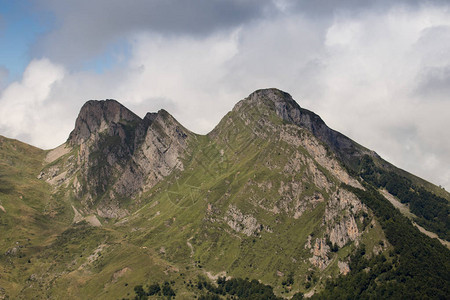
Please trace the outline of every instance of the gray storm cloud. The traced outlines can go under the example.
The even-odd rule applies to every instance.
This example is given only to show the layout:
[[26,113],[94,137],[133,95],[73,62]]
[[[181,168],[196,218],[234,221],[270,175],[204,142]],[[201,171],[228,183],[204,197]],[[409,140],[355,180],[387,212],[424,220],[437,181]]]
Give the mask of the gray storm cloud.
[[138,0],[133,2],[118,0],[106,0],[90,1],[86,0],[69,1],[41,0],[42,5],[54,13],[59,25],[57,29],[49,33],[38,42],[34,51],[39,55],[44,55],[56,61],[66,63],[76,63],[91,56],[101,54],[110,44],[125,38],[129,35],[141,32],[151,32],[174,36],[187,35],[201,37],[217,31],[229,29],[262,17],[264,12],[273,10],[273,5],[271,1],[263,0],[231,0],[227,1],[213,0],[184,0],[180,1]]

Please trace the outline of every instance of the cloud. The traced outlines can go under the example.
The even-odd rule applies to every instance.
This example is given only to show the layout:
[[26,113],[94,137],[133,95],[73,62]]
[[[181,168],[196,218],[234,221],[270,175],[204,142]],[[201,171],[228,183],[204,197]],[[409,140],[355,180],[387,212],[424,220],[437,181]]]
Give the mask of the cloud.
[[414,47],[414,51],[421,57],[421,63],[422,67],[418,76],[418,81],[417,86],[413,93],[425,101],[450,101],[448,95],[450,95],[450,56],[447,54],[450,53],[450,26],[445,25],[431,27],[423,31],[419,39]]
[[[55,0],[37,0],[36,5],[41,13],[47,11],[53,14],[56,28],[43,36],[35,45],[34,52],[36,56],[45,56],[55,61],[78,69],[84,60],[101,55],[108,51],[113,51],[110,46],[121,42],[131,34],[146,32],[175,36],[186,35],[198,37],[203,37],[223,31],[233,30],[241,26],[283,15],[305,18],[314,21],[329,22],[336,13],[342,13],[353,14],[361,11],[370,10],[386,11],[394,6],[402,5],[410,7],[417,7],[420,1],[402,0],[392,1],[386,0],[366,1],[350,0],[336,1],[320,0],[316,1],[302,0],[231,0],[227,1],[215,0],[135,0],[131,5],[128,1],[116,0],[99,0],[95,1],[81,0],[71,0],[62,2]],[[426,3],[439,3],[443,1],[434,0]]]
[[323,99],[317,109],[331,126],[349,135],[362,144],[374,150],[398,166],[450,188],[450,178],[446,169],[437,166],[436,161],[440,162],[441,166],[450,166],[450,141],[442,137],[443,132],[450,124],[447,113],[450,109],[450,98],[446,87],[449,43],[443,38],[447,35],[447,27],[450,21],[448,10],[432,6],[425,6],[418,10],[412,10],[402,7],[397,7],[382,15],[366,13],[352,19],[336,17],[334,23],[327,31],[325,44],[328,55],[325,68],[320,77],[324,85]]
[[[58,106],[49,105],[49,96],[54,85],[64,77],[64,69],[60,66],[54,65],[48,59],[32,60],[24,72],[21,82],[12,82],[0,95],[0,131],[5,135],[25,140],[36,145],[44,145],[55,141],[58,137],[58,126],[54,122],[58,115],[57,110]],[[55,127],[49,126],[54,124]]]
[[45,55],[55,61],[70,64],[76,64],[84,59],[101,54],[106,51],[109,45],[117,42],[129,35],[141,32],[148,32],[172,35],[176,36],[185,34],[195,36],[204,36],[223,29],[227,30],[262,16],[265,10],[272,6],[272,2],[267,0],[232,0],[228,1],[212,0],[169,0],[165,1],[153,0],[137,0],[132,3],[120,0],[100,0],[94,1],[82,0],[72,1],[40,0],[40,4],[54,14],[58,27],[38,42],[35,49],[37,55]]

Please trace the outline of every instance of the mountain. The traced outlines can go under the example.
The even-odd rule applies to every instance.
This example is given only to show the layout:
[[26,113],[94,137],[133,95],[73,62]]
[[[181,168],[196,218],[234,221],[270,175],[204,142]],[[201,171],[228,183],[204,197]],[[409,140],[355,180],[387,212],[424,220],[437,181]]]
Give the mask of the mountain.
[[[2,227],[0,254],[0,298],[69,298],[90,299],[132,298],[144,294],[176,295],[176,299],[241,297],[252,295],[258,299],[299,298],[303,295],[319,299],[344,298],[446,298],[449,293],[450,252],[447,247],[449,238],[449,193],[388,163],[375,153],[328,127],[319,116],[299,106],[289,94],[276,89],[257,90],[236,105],[208,135],[198,135],[186,129],[164,110],[148,114],[142,119],[114,100],[89,101],[83,106],[66,143],[48,152],[5,138],[0,138],[0,223]],[[441,238],[432,239],[421,232]]]

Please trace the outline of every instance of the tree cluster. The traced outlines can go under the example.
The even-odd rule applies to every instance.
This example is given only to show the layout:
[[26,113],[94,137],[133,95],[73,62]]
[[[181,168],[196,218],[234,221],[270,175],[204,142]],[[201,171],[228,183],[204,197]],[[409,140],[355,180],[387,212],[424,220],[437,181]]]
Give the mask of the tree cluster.
[[259,299],[276,300],[283,299],[276,296],[273,292],[273,288],[269,285],[265,285],[254,279],[252,280],[237,278],[228,279],[228,280],[224,277],[219,277],[217,280],[217,286],[214,285],[205,280],[199,280],[197,287],[200,290],[204,289],[208,291],[208,293],[200,299],[219,299],[219,295],[226,296],[231,296],[237,299],[252,299],[254,300]]
[[395,196],[403,203],[408,204],[410,209],[417,217],[416,222],[431,231],[436,233],[440,237],[450,241],[450,208],[447,200],[434,194],[419,186],[414,185],[408,178],[401,176],[394,172],[390,171],[386,171],[376,166],[371,157],[364,155],[359,164],[359,175],[368,182],[378,187],[384,188],[390,193]]
[[365,191],[348,186],[343,186],[355,194],[374,212],[384,231],[388,240],[394,248],[387,257],[382,254],[375,256],[366,254],[364,247],[359,248],[351,257],[349,266],[351,270],[346,276],[339,276],[336,280],[332,280],[327,283],[323,292],[314,295],[313,299],[447,299],[450,294],[450,251],[436,240],[421,234],[417,228],[412,225],[410,221],[397,210],[376,190],[367,184]]
[[177,295],[176,294],[175,292],[172,288],[169,282],[165,281],[160,287],[160,284],[156,283],[149,286],[147,291],[144,289],[142,285],[138,285],[134,287],[135,296],[134,299],[137,300],[147,300],[149,295],[150,296],[155,296],[153,295],[161,296],[165,296],[169,299]]

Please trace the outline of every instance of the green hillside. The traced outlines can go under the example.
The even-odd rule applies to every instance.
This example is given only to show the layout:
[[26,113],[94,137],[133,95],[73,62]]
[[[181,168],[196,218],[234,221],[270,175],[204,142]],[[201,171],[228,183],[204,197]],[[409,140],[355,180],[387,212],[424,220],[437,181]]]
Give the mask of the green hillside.
[[[423,235],[378,192],[379,180],[385,171],[374,166],[368,172],[371,156],[354,171],[332,148],[306,128],[290,121],[297,114],[292,111],[293,100],[277,90],[261,90],[237,104],[208,136],[186,133],[167,112],[152,115],[131,127],[115,123],[109,126],[125,130],[126,141],[136,141],[121,155],[109,155],[107,148],[92,144],[68,146],[49,164],[46,152],[7,138],[0,139],[1,203],[0,218],[2,229],[0,259],[0,298],[132,299],[136,296],[159,298],[163,297],[217,299],[255,297],[252,299],[298,298],[302,295],[324,299],[335,298],[396,298],[403,294],[413,298],[444,298],[448,293],[450,251],[437,241]],[[141,187],[128,196],[122,194],[121,172],[142,176],[144,167],[151,163],[141,154],[153,145],[156,150],[147,152],[162,159],[154,180],[138,179]],[[94,175],[97,161],[103,161],[104,171],[115,175],[98,197],[102,202],[88,203],[89,198],[77,196],[77,189],[86,193],[82,174]],[[106,158],[93,160],[81,152],[90,147]],[[116,132],[109,129],[102,135],[94,131],[90,140]],[[425,194],[438,198],[427,186],[420,186]],[[95,209],[95,205],[110,212],[109,217]],[[163,154],[182,150],[179,156]],[[132,176],[126,178],[129,185],[135,184]],[[142,141],[153,141],[141,148]],[[122,217],[117,212],[128,212]]]
[[0,224],[1,228],[0,257],[0,296],[7,295],[13,295],[22,289],[26,274],[30,274],[35,267],[34,262],[34,257],[44,247],[50,244],[62,231],[65,226],[69,226],[70,222],[68,218],[70,212],[65,204],[59,201],[57,195],[53,195],[50,185],[36,178],[42,168],[45,155],[44,151],[26,144],[0,136]]

